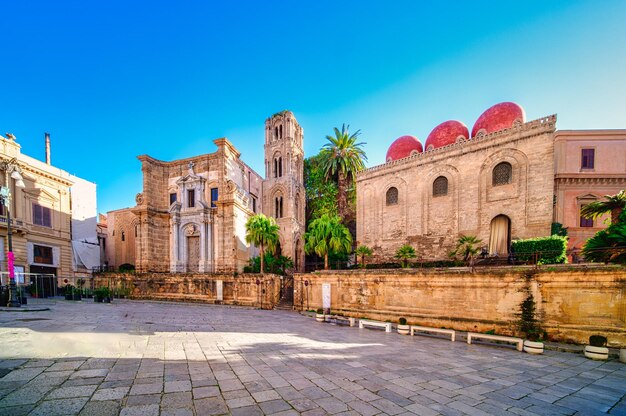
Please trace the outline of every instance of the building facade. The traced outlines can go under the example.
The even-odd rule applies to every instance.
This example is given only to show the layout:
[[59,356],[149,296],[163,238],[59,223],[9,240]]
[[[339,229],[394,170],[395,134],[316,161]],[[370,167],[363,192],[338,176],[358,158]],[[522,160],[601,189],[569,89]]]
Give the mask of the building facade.
[[569,229],[569,249],[579,249],[586,240],[606,225],[602,220],[585,220],[580,217],[580,207],[607,194],[615,194],[626,187],[626,130],[557,131],[555,115],[526,122],[525,110],[516,103],[499,103],[486,110],[474,124],[471,134],[464,124],[456,120],[446,121],[431,131],[424,146],[414,136],[403,136],[392,143],[387,153],[387,163],[364,170],[357,175],[357,241],[373,248],[377,262],[391,261],[398,248],[404,244],[412,245],[422,260],[445,260],[461,235],[477,235],[487,255],[500,257],[509,255],[511,241],[550,235],[552,222],[559,222]]
[[240,157],[240,153],[227,138],[216,139],[217,152],[169,162],[157,160],[147,155],[137,157],[142,162],[143,190],[136,197],[136,207],[109,212],[107,216],[107,262],[109,266],[118,267],[123,264],[132,264],[139,272],[201,273],[226,272],[240,272],[258,252],[257,248],[246,242],[246,223],[251,215],[262,213],[275,218],[280,227],[280,254],[293,258],[297,270],[302,267],[304,258],[302,241],[304,213],[302,130],[291,111],[276,113],[266,121],[265,144],[266,179],[255,172]]
[[596,219],[588,219],[580,217],[580,211],[583,206],[598,200],[602,200],[605,195],[614,195],[626,188],[626,130],[560,130],[555,133],[555,203],[554,220],[568,229],[569,247],[574,253],[580,250],[586,241],[610,222],[610,214]]
[[[45,283],[46,293],[52,293],[55,286],[64,284],[64,280],[74,281],[78,278],[91,276],[92,267],[97,264],[97,256],[98,250],[95,221],[96,211],[96,185],[50,165],[48,155],[46,163],[23,154],[20,146],[12,135],[7,133],[7,137],[0,136],[0,165],[5,169],[0,175],[0,183],[10,188],[11,198],[10,207],[0,206],[0,232],[4,236],[0,240],[0,250],[2,254],[2,271],[6,272],[6,252],[8,248],[7,223],[7,211],[10,209],[13,252],[15,256],[15,271],[20,282],[28,283],[28,273],[57,277],[58,282],[51,279]],[[16,186],[16,180],[11,176],[12,170],[20,171],[25,187]]]

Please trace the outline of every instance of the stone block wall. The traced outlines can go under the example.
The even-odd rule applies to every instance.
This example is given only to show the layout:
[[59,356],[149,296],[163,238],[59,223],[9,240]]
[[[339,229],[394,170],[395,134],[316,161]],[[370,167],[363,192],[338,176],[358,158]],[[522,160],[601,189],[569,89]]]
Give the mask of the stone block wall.
[[[131,298],[172,301],[186,301],[217,304],[240,305],[272,309],[280,299],[280,276],[271,274],[242,274],[235,276],[231,274],[182,274],[156,273],[134,274],[111,274],[107,273],[95,276],[95,287],[105,286],[110,287],[125,287],[131,289]],[[223,299],[218,301],[218,281],[222,281],[223,293]],[[257,279],[260,284],[256,285]]]
[[523,269],[496,271],[480,271],[472,275],[464,270],[429,271],[403,270],[329,271],[295,275],[294,306],[303,309],[316,309],[322,306],[322,283],[331,283],[331,310],[350,316],[397,322],[399,317],[405,317],[410,324],[450,328],[464,331],[483,332],[495,329],[498,334],[515,334],[522,302],[531,294],[536,302],[537,317],[551,340],[586,344],[590,335],[599,334],[607,336],[610,346],[626,347],[626,268],[613,268],[586,269],[569,267],[550,271],[544,270]]

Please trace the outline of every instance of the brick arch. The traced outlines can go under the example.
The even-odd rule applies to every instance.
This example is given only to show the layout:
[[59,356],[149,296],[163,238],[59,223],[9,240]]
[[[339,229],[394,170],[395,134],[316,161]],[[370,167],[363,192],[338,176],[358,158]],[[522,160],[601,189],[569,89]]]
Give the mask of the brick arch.
[[[433,222],[439,219],[445,222],[449,229],[449,238],[455,237],[458,232],[458,217],[460,200],[459,195],[459,185],[461,181],[460,173],[456,166],[446,164],[435,166],[420,180],[423,184],[421,195],[422,217],[422,232],[426,234],[429,233],[435,233],[442,226]],[[433,184],[436,179],[442,176],[448,180],[448,195],[440,197],[433,197]],[[438,215],[433,215],[436,211]]]
[[513,169],[513,181],[515,178],[516,170],[519,176],[519,169],[528,167],[528,158],[526,154],[517,149],[510,148],[506,148],[497,151],[489,155],[482,164],[480,171],[481,177],[488,173],[491,178],[491,173],[494,167],[503,162],[507,162],[510,163]]
[[[490,154],[483,162],[480,169],[479,202],[479,236],[484,242],[489,240],[489,236],[492,219],[501,214],[509,217],[511,237],[521,234],[527,225],[527,211],[530,204],[527,191],[529,162],[527,155],[518,149],[504,148]],[[512,178],[509,184],[493,186],[493,168],[504,161],[512,166]],[[515,205],[518,209],[507,208]]]
[[[407,202],[407,183],[402,177],[392,177],[378,190],[373,190],[377,195],[379,208],[382,215],[381,220],[383,235],[383,239],[393,239],[404,238],[407,232],[406,227],[408,220],[407,215],[408,211]],[[398,202],[394,205],[386,205],[386,199],[387,193],[391,187],[395,187],[398,191]]]

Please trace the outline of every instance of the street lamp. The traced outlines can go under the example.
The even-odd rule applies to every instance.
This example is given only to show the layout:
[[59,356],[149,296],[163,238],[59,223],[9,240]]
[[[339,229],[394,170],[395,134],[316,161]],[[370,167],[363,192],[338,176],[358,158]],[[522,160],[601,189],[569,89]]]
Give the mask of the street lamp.
[[10,212],[11,196],[9,180],[9,172],[11,178],[15,180],[15,186],[19,188],[24,188],[25,186],[21,173],[21,169],[17,163],[16,157],[8,161],[4,161],[0,162],[0,169],[4,170],[5,174],[5,186],[0,186],[0,198],[7,211],[7,237],[8,241],[7,264],[10,282],[10,294],[8,307],[20,307],[21,305],[17,295],[17,288],[15,280],[14,265],[14,255],[12,249],[12,242],[11,219]]

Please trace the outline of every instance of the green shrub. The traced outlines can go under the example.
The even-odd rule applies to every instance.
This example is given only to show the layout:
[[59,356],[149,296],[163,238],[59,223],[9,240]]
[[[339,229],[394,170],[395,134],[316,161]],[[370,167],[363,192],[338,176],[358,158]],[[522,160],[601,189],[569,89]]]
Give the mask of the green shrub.
[[589,337],[589,343],[591,346],[598,347],[605,347],[607,343],[607,339],[605,336],[597,335],[593,335]]
[[318,308],[316,311],[317,314],[322,314],[324,313],[323,308]]
[[512,242],[512,250],[517,260],[524,262],[536,262],[539,264],[550,264],[567,263],[566,251],[567,247],[567,237],[553,235],[549,237],[542,237],[523,240],[517,240]]
[[399,317],[398,323],[399,321],[399,325],[406,325],[407,323],[407,322],[406,318],[402,317],[400,319]]

